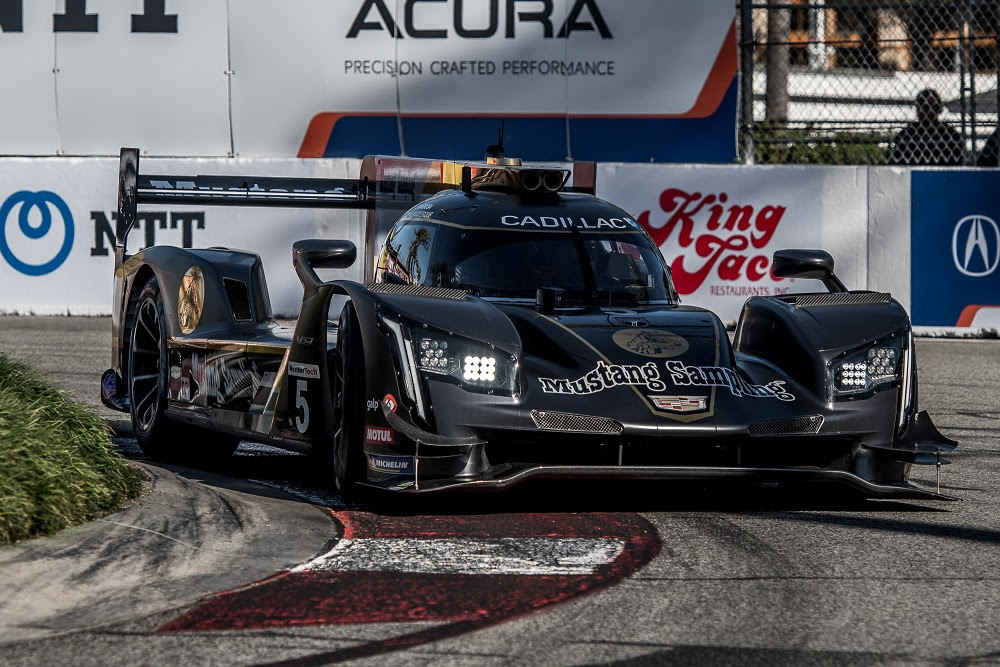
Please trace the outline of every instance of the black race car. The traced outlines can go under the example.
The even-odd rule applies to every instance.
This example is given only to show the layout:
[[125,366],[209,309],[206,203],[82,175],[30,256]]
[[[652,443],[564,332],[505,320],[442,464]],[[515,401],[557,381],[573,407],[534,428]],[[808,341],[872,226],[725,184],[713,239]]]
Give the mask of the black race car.
[[[329,467],[332,484],[343,490],[355,483],[408,493],[452,489],[501,489],[535,477],[713,480],[765,483],[825,482],[846,485],[869,497],[945,497],[907,483],[911,464],[941,464],[941,452],[955,448],[917,407],[917,373],[908,315],[889,294],[847,290],[833,273],[833,259],[820,250],[781,250],[774,255],[774,275],[821,280],[827,292],[748,299],[732,343],[719,317],[704,309],[681,305],[659,250],[634,218],[613,204],[566,187],[568,171],[523,167],[518,160],[494,156],[481,165],[448,165],[438,187],[396,181],[139,176],[137,151],[123,148],[119,183],[113,361],[101,384],[104,404],[130,412],[138,442],[149,455],[227,456],[243,438],[315,455]],[[301,310],[293,328],[279,326],[272,318],[262,263],[255,253],[221,248],[198,250],[153,246],[128,257],[124,243],[140,202],[368,208],[369,242],[375,218],[393,224],[365,282],[321,280],[315,269],[350,267],[358,252],[350,241],[302,240],[293,245],[293,264],[304,289]]]

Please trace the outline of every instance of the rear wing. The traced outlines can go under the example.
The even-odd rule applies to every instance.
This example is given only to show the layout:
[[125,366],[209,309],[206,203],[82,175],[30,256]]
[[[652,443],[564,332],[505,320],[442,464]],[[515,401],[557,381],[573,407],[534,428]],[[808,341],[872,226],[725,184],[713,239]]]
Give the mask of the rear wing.
[[[213,176],[153,175],[140,173],[139,149],[122,147],[120,157],[117,219],[115,229],[115,270],[127,260],[126,238],[137,222],[139,204],[172,204],[189,205],[348,209],[365,210],[364,249],[366,281],[374,277],[372,261],[386,235],[405,210],[443,190],[461,187],[468,168],[464,163],[401,157],[368,156],[363,159],[359,179],[292,178],[244,176]],[[565,190],[594,193],[595,163],[577,161],[573,168],[573,184]]]
[[[124,262],[126,254],[126,238],[136,224],[138,204],[187,204],[298,208],[375,209],[375,195],[373,185],[368,178],[354,180],[348,179],[292,178],[244,176],[190,176],[141,174],[139,170],[139,150],[134,148],[121,148],[118,190],[118,213],[115,230],[116,268]],[[417,200],[410,190],[402,193],[383,193],[382,199],[412,205]]]

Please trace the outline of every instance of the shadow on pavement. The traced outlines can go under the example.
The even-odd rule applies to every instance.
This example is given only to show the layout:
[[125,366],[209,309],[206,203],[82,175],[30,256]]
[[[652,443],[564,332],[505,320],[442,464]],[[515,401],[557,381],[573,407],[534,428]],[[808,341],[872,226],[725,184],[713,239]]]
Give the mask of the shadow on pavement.
[[[606,511],[655,512],[728,512],[739,513],[805,511],[875,512],[883,513],[948,512],[947,507],[916,501],[864,499],[851,491],[828,485],[777,486],[725,483],[600,480],[529,480],[515,488],[494,493],[455,492],[426,496],[403,495],[364,490],[347,501],[333,490],[322,470],[310,457],[252,443],[243,443],[236,455],[218,464],[208,465],[201,462],[168,462],[167,466],[195,479],[200,471],[223,475],[264,485],[317,504],[337,508],[364,509],[387,515],[447,514],[458,515],[528,512],[585,512]],[[130,438],[117,443],[124,456],[148,461]],[[239,489],[247,493],[270,494],[250,483]]]

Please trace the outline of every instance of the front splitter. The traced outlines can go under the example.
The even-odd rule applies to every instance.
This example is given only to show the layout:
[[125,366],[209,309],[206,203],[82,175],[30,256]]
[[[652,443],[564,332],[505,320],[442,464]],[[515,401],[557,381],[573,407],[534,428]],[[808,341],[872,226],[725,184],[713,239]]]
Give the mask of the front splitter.
[[873,483],[846,471],[808,469],[671,466],[570,466],[544,465],[521,467],[503,465],[495,468],[485,475],[476,478],[412,479],[412,483],[400,484],[400,477],[381,483],[368,483],[363,486],[402,493],[469,492],[488,492],[508,489],[532,479],[662,480],[666,481],[709,482],[729,481],[738,484],[752,485],[757,484],[790,485],[812,484],[832,485],[853,490],[868,498],[882,498],[955,501],[959,498],[921,489],[909,484],[890,485]]

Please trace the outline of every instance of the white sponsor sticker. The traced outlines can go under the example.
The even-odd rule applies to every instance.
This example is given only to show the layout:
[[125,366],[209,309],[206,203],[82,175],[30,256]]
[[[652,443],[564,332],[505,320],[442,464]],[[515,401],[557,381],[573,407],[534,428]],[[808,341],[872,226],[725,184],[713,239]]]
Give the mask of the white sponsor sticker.
[[312,379],[316,379],[320,377],[320,371],[318,366],[310,364],[305,364],[294,362],[289,362],[288,367],[288,375],[291,376]]

